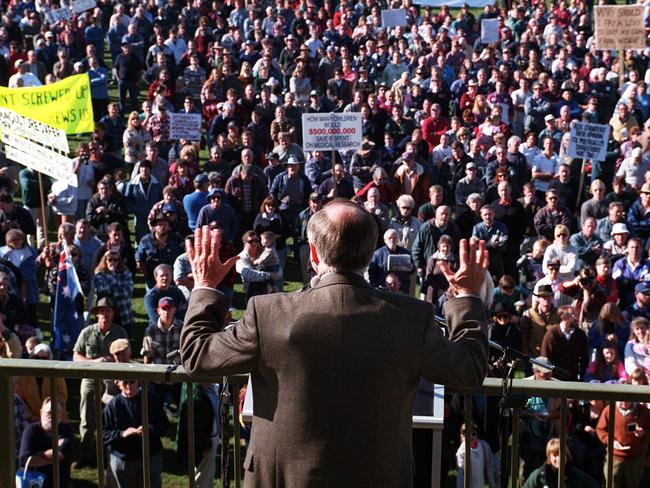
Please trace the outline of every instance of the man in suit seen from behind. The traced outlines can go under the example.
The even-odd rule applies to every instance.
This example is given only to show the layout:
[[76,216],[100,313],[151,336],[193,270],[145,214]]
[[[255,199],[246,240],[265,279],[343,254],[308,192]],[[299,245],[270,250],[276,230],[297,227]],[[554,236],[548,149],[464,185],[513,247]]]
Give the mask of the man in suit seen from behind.
[[205,377],[251,372],[254,401],[254,412],[250,445],[245,459],[245,486],[411,487],[413,478],[411,441],[412,407],[420,376],[434,383],[478,388],[487,371],[487,345],[485,307],[478,297],[489,259],[483,243],[461,242],[460,267],[455,274],[447,267],[443,269],[456,296],[444,305],[450,328],[449,340],[434,323],[434,310],[430,304],[399,294],[372,289],[362,276],[373,254],[379,231],[372,216],[353,202],[334,201],[312,216],[308,225],[310,256],[316,274],[309,289],[298,293],[283,293],[252,297],[241,320],[231,329],[223,330],[229,299],[215,289],[238,258],[221,263],[218,256],[219,237],[206,227],[196,230],[194,245],[187,244],[195,281],[181,338],[181,354],[185,370],[192,376]]

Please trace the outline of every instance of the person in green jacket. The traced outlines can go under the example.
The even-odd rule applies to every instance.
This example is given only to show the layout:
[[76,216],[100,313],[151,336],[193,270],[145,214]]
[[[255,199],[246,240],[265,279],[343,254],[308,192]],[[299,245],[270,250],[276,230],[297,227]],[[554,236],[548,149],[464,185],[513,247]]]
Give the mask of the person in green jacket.
[[[532,472],[526,481],[523,488],[540,488],[558,486],[558,475],[560,463],[560,440],[557,438],[553,438],[548,441],[546,449],[546,462],[541,466]],[[567,448],[566,456],[565,475],[564,484],[565,488],[599,488],[600,485],[590,476],[570,464],[571,459],[570,452]]]

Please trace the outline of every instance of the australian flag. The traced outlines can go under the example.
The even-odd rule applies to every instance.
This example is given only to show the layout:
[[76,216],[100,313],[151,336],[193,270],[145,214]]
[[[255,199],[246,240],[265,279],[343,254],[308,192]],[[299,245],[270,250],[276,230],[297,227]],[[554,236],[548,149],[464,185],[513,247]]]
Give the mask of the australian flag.
[[67,246],[65,246],[60,255],[58,271],[53,322],[52,327],[54,339],[54,350],[61,355],[65,357],[71,357],[73,348],[80,330],[81,317],[77,310],[76,301],[77,296],[82,293],[81,287]]

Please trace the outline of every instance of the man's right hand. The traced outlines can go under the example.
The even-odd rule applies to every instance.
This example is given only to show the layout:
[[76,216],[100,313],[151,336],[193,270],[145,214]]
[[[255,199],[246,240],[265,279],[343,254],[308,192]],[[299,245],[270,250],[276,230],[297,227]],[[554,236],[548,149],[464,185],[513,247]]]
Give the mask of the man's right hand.
[[481,291],[485,277],[489,262],[489,254],[485,247],[485,240],[477,241],[473,239],[469,242],[464,238],[460,243],[460,265],[456,273],[452,272],[447,262],[444,261],[440,262],[440,268],[444,274],[452,290],[456,296],[461,295],[469,295],[480,296]]
[[220,284],[239,258],[239,256],[234,256],[230,258],[223,264],[219,256],[219,251],[221,244],[221,239],[217,229],[210,230],[208,225],[201,228],[197,226],[195,233],[194,244],[189,240],[186,241],[186,249],[191,265],[194,278],[195,286],[201,286],[215,288]]

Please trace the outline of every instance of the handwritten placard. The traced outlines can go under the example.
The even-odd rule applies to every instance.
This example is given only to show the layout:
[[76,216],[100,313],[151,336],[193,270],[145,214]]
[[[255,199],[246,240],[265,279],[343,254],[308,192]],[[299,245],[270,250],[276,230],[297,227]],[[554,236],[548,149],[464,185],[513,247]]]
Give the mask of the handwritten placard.
[[615,50],[628,49],[645,49],[646,45],[646,36],[644,22],[644,7],[641,5],[618,5],[614,6],[595,6],[595,38],[596,48],[600,50],[617,49]]

